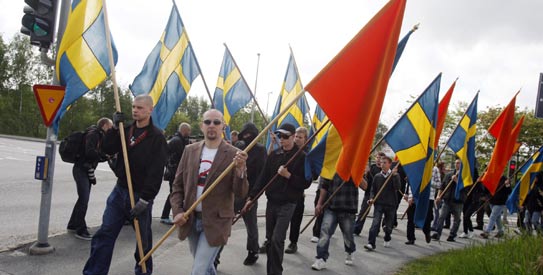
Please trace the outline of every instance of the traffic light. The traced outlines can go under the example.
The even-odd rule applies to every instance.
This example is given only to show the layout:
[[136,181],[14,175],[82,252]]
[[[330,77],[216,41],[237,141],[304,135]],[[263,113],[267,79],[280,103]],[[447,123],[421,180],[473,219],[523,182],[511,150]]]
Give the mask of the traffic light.
[[53,40],[55,31],[57,8],[57,0],[25,0],[25,2],[28,6],[23,7],[24,15],[22,18],[22,22],[21,33],[25,34],[30,36],[31,45],[39,46],[41,48],[49,48]]

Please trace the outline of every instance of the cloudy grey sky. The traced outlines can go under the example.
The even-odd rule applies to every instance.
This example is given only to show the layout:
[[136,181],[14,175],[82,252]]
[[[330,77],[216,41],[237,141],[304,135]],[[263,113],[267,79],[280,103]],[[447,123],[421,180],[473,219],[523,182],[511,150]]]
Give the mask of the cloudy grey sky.
[[[418,96],[439,72],[443,73],[441,88],[441,97],[455,79],[459,78],[451,104],[471,101],[476,91],[480,89],[479,110],[491,106],[505,106],[517,90],[521,89],[516,106],[535,108],[539,75],[543,70],[543,0],[467,0],[445,1],[408,0],[400,38],[418,22],[421,28],[413,34],[391,79],[381,117],[384,123],[391,126],[399,116],[399,112],[408,107],[411,96]],[[230,0],[184,1],[176,0],[181,15],[209,88],[213,93],[224,52],[223,42],[227,44],[250,87],[254,90],[257,64],[257,53],[261,54],[256,95],[261,108],[271,113],[281,87],[289,56],[289,44],[293,49],[303,84],[308,83],[370,19],[387,1],[381,0],[348,0],[336,1],[322,0],[272,1]],[[107,1],[111,29],[119,54],[117,73],[119,84],[126,88],[140,71],[147,56],[162,34],[172,6],[171,0],[142,0],[120,1]],[[24,1],[0,0],[0,34],[9,39],[19,31]],[[201,77],[194,82],[190,95],[206,96]],[[314,110],[314,101],[310,99],[311,105]]]

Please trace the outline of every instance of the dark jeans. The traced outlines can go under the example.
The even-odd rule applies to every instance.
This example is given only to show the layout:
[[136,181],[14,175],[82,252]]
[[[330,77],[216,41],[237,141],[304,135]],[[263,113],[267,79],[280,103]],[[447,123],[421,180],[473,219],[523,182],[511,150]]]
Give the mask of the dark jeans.
[[[252,208],[243,216],[243,220],[245,224],[247,232],[247,239],[246,250],[257,253],[259,249],[258,237],[259,239],[257,220],[257,214],[258,202],[256,199]],[[236,198],[235,203],[235,211],[236,213],[242,209],[245,204],[246,200],[242,199]]]
[[443,227],[446,217],[451,213],[453,217],[453,224],[450,230],[449,237],[455,238],[460,224],[463,205],[462,203],[444,202],[441,209],[440,216],[438,222],[438,226],[436,229],[438,237],[440,237],[442,233]]
[[[84,275],[103,275],[108,274],[112,258],[115,242],[125,222],[129,218],[131,207],[128,189],[116,185],[109,196],[107,200],[106,208],[104,212],[100,229],[94,235],[91,244],[91,249],[90,256],[85,265],[83,272]],[[145,255],[152,247],[151,215],[153,202],[150,200],[147,209],[138,220],[139,224],[143,249]],[[137,245],[134,255],[136,261],[135,268],[135,274],[152,274],[153,267],[152,256],[146,262],[147,273],[143,273],[140,266],[136,263],[140,261]],[[139,195],[134,193],[135,201],[139,200]]]
[[289,203],[279,204],[268,201],[266,209],[266,239],[269,240],[268,244],[266,248],[267,252],[267,274],[272,275],[280,275],[283,271],[282,263],[284,254],[284,244],[286,237],[286,232],[296,206],[296,203]]
[[73,176],[75,181],[77,190],[78,198],[74,206],[70,219],[66,228],[76,230],[77,233],[81,233],[87,230],[87,226],[85,218],[87,211],[91,188],[87,172],[88,169],[82,166],[78,165],[74,165],[72,171]]
[[303,217],[305,205],[304,203],[305,201],[305,196],[303,196],[297,201],[295,209],[290,222],[290,226],[289,239],[291,243],[297,243],[299,238],[300,233],[300,229]]
[[463,232],[467,234],[468,234],[468,231],[474,231],[473,225],[471,219],[471,217],[477,210],[482,204],[483,202],[479,200],[472,200],[470,199],[464,204],[463,209],[463,216],[462,220],[463,226]]
[[[408,217],[406,233],[407,233],[407,239],[410,240],[414,241],[416,240],[415,233],[415,228],[414,217],[416,209],[416,206],[417,205],[413,204],[408,207],[407,212],[407,217]],[[433,221],[433,209],[434,201],[430,199],[428,206],[428,210],[426,216],[424,225],[422,229],[425,235],[429,235],[430,234],[432,219]]]
[[[315,220],[315,222],[312,228],[314,238],[315,237],[320,237],[321,226],[323,218],[323,215],[319,215]],[[320,188],[318,188],[316,192],[316,196],[314,202],[314,203],[315,208],[318,203],[320,196]]]
[[326,209],[323,215],[323,221],[321,229],[321,237],[316,247],[317,257],[326,261],[329,257],[329,249],[330,239],[335,232],[338,224],[343,235],[345,253],[346,252],[350,254],[356,251],[356,246],[354,240],[353,230],[353,226],[355,215],[354,213],[348,213],[340,211],[334,211]]
[[374,206],[373,219],[368,238],[368,243],[375,247],[376,238],[380,230],[382,219],[384,214],[384,225],[383,229],[385,234],[384,241],[391,241],[391,233],[393,228],[394,218],[394,214],[396,211],[396,205],[392,206],[376,204]]
[[360,211],[355,221],[354,228],[354,234],[355,234],[359,235],[363,229],[364,224],[366,219],[366,217],[365,216],[362,220],[362,216],[367,210],[370,206],[367,202],[368,201],[370,196],[370,192],[365,192],[364,195],[361,205]]
[[173,179],[169,181],[168,180],[169,186],[169,194],[165,202],[162,213],[161,217],[162,219],[166,219],[169,218],[171,209],[170,196],[172,189]]

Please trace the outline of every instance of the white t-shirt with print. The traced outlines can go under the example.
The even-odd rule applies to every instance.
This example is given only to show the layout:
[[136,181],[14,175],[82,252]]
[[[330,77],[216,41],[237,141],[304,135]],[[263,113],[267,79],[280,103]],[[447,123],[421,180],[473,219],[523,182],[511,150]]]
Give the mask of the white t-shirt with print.
[[[208,148],[204,145],[201,156],[200,161],[199,172],[199,176],[197,184],[197,192],[196,199],[198,200],[201,196],[204,190],[207,177],[213,163],[213,161],[218,149],[217,148],[213,149]],[[202,205],[203,204],[199,203],[194,211],[201,212],[202,210]]]

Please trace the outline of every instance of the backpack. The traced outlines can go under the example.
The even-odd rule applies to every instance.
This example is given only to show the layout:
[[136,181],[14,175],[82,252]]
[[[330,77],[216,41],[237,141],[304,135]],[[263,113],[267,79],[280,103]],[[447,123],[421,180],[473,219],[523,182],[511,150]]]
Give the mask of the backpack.
[[63,162],[74,163],[82,157],[84,157],[85,153],[85,139],[86,131],[78,131],[72,133],[66,137],[60,142],[59,149],[59,153]]

